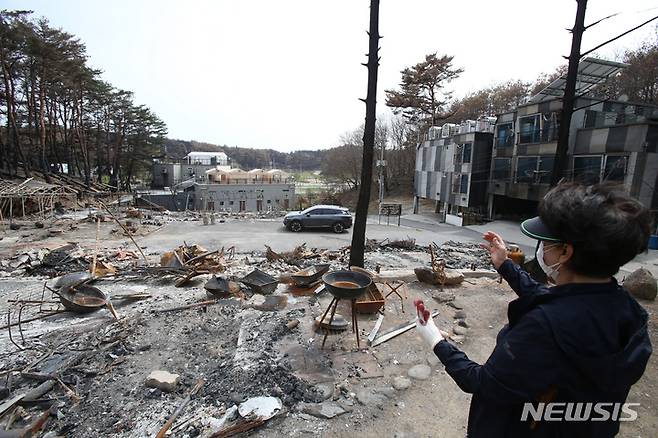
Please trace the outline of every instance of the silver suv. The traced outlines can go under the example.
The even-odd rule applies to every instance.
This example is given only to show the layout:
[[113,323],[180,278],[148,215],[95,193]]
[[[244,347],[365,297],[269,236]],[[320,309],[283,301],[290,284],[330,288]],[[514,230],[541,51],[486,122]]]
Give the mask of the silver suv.
[[284,218],[283,222],[285,227],[289,230],[295,232],[299,232],[305,229],[320,228],[329,228],[336,233],[341,233],[352,226],[352,217],[347,208],[333,205],[317,205],[308,208],[302,211],[290,212]]

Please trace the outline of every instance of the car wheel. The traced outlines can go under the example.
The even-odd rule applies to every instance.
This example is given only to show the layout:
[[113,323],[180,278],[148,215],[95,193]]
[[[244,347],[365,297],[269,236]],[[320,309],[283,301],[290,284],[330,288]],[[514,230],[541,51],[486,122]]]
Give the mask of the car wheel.
[[289,229],[294,232],[298,232],[302,231],[303,227],[300,221],[293,221],[290,225]]
[[339,222],[337,222],[333,224],[332,227],[333,232],[338,234],[343,232],[345,228],[343,224]]

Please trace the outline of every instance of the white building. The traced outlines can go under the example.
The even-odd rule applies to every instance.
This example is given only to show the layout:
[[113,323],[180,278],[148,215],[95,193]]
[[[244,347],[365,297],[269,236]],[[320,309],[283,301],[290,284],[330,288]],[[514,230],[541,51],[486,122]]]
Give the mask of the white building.
[[224,166],[228,165],[228,156],[223,152],[190,152],[185,158],[187,164],[200,165],[217,165]]

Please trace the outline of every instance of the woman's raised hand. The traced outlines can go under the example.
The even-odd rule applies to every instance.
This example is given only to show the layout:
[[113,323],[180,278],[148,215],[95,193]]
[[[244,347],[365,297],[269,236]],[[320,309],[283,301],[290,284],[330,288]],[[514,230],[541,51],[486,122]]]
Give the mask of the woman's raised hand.
[[503,262],[507,259],[507,249],[505,243],[499,234],[489,231],[488,231],[483,234],[483,239],[489,243],[483,244],[480,245],[489,252],[491,259],[492,263],[497,270]]

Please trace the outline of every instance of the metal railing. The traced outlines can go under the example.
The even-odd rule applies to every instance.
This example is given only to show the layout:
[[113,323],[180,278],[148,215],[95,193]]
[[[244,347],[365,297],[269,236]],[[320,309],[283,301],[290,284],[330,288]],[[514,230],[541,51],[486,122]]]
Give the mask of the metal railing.
[[558,127],[556,126],[546,129],[537,129],[533,130],[521,131],[517,134],[518,140],[518,144],[545,143],[557,141],[558,137]]

